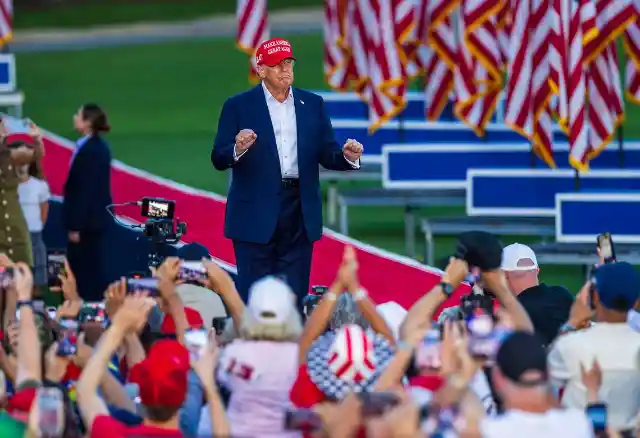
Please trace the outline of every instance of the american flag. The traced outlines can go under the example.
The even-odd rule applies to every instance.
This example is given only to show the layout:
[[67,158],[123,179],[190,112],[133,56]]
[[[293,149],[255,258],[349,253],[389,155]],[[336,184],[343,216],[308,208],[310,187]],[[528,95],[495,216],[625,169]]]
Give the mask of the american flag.
[[453,76],[456,66],[457,51],[454,36],[454,29],[450,15],[457,6],[458,0],[420,0],[416,16],[420,17],[419,21],[418,38],[423,44],[420,49],[418,55],[419,62],[424,72],[425,110],[425,114],[429,120],[438,120],[449,99],[453,86]]
[[640,104],[640,15],[640,0],[635,0],[634,4],[635,8],[634,12],[636,19],[625,30],[623,42],[627,58],[625,73],[626,79],[625,85],[627,98],[636,104]]
[[0,0],[0,46],[6,43],[12,39],[13,6],[13,0]]
[[255,62],[255,53],[260,44],[269,38],[269,28],[268,19],[267,0],[238,0],[236,14],[237,21],[238,25],[237,30],[236,43],[241,50],[246,53],[249,57],[250,68],[249,79],[253,82],[257,81],[256,67]]
[[[507,83],[505,123],[531,141],[534,151],[551,166],[555,167],[552,146],[552,121],[549,112],[549,105],[552,92],[548,79],[551,75],[549,46],[553,39],[553,33],[551,25],[552,12],[550,0],[514,0],[510,3],[513,10],[513,24],[511,30],[511,43],[509,51],[508,79]],[[558,4],[563,0],[557,0]]]
[[570,162],[577,169],[583,171],[588,169],[589,160],[597,156],[611,141],[624,117],[624,104],[615,38],[621,35],[629,24],[635,21],[635,9],[631,0],[581,0],[578,4],[584,43],[583,52],[583,60],[587,95],[584,103],[586,116],[587,140],[586,146],[581,143],[570,151]]
[[497,14],[504,8],[501,0],[464,0],[461,4],[456,18],[457,64],[454,73],[454,86],[456,98],[455,115],[480,136],[484,135],[484,130],[495,110],[498,97],[503,85],[502,61],[502,54],[498,38],[497,23]]
[[324,70],[326,81],[331,88],[338,91],[345,91],[349,88],[350,79],[349,74],[352,61],[350,53],[348,26],[348,0],[324,0]]
[[553,11],[553,47],[558,51],[558,57],[552,57],[552,80],[557,80],[556,86],[559,91],[558,102],[558,110],[561,122],[565,125],[568,133],[570,150],[569,161],[577,169],[583,168],[588,150],[588,125],[585,119],[585,102],[586,92],[583,49],[583,19],[586,15],[582,12],[583,2],[559,0],[554,0]]

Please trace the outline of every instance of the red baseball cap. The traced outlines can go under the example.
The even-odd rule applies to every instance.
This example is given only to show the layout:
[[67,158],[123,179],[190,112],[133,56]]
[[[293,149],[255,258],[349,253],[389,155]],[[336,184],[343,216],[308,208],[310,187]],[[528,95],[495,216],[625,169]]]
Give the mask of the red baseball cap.
[[160,340],[153,345],[145,359],[132,367],[129,376],[129,381],[138,385],[141,402],[147,406],[162,406],[181,407],[184,401],[187,391],[188,373],[190,369],[189,354],[186,348],[176,340]]
[[288,41],[281,38],[275,38],[263,42],[256,51],[256,65],[266,65],[272,67],[277,65],[285,59],[296,59],[293,55],[291,44]]
[[[204,322],[200,313],[194,309],[190,307],[184,306],[184,312],[190,329],[200,329],[205,327]],[[170,314],[166,314],[163,320],[162,324],[160,328],[160,332],[166,335],[176,334],[175,322],[173,318]]]

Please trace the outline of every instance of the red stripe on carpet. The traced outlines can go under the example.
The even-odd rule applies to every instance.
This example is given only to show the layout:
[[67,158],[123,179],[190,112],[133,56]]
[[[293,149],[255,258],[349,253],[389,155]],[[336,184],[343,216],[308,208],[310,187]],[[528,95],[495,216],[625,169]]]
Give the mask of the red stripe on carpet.
[[[440,274],[386,253],[335,233],[326,234],[315,244],[310,284],[330,284],[334,278],[341,259],[345,242],[353,244],[357,251],[360,278],[363,285],[377,303],[394,301],[407,308],[440,281]],[[187,223],[187,233],[183,239],[186,243],[196,241],[206,246],[212,255],[235,266],[232,242],[223,236],[225,202],[212,195],[195,194],[178,185],[147,175],[140,175],[137,170],[115,162],[112,168],[112,189],[114,204],[140,200],[144,197],[160,197],[176,201],[176,216]],[[44,168],[53,194],[63,195],[63,189],[72,154],[70,144],[63,140],[50,137],[45,139],[46,149]],[[137,220],[142,220],[137,206],[117,208],[116,212]],[[447,302],[447,306],[459,303],[459,295],[469,290],[467,286],[462,286],[455,296]]]

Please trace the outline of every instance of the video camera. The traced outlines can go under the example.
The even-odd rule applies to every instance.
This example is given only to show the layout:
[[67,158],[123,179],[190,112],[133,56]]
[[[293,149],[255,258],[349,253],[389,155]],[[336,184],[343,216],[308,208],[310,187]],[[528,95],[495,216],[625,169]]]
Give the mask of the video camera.
[[160,198],[144,198],[141,202],[141,215],[147,219],[143,226],[144,234],[154,243],[174,243],[178,242],[183,234],[186,234],[187,223],[174,220],[175,208],[175,201],[168,200]]

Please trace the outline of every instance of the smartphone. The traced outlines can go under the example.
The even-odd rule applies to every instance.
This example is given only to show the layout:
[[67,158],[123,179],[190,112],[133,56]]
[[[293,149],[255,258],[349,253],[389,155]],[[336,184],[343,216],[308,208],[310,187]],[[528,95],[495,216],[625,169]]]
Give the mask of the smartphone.
[[48,436],[52,437],[61,436],[64,429],[64,401],[62,392],[58,388],[52,387],[41,387],[37,389],[36,395],[38,410],[38,426],[42,436]]
[[598,235],[597,240],[597,247],[599,248],[601,257],[604,259],[604,263],[607,264],[612,263],[616,261],[615,251],[613,242],[611,234],[609,232]]
[[212,327],[216,334],[216,335],[220,335],[224,332],[227,323],[228,317],[214,317],[212,320]]
[[396,394],[385,392],[365,392],[363,393],[359,393],[358,395],[362,403],[362,412],[363,416],[367,417],[380,416],[390,409],[398,405],[400,400]]
[[606,404],[602,403],[595,403],[587,406],[586,412],[593,425],[594,431],[597,433],[601,433],[607,431],[607,408]]
[[159,198],[143,198],[142,203],[141,216],[149,218],[160,219],[173,219],[175,212],[175,201],[172,201]]
[[208,276],[207,271],[202,262],[198,262],[188,261],[182,261],[180,268],[179,278],[184,281],[194,281],[207,279]]
[[65,274],[65,254],[49,254],[47,257],[47,279],[49,287],[61,287],[61,282],[59,276]]
[[317,413],[310,409],[301,409],[297,410],[285,411],[285,429],[294,431],[311,432],[321,429],[323,424],[321,419]]
[[77,321],[65,318],[60,320],[59,325],[59,332],[58,349],[57,354],[62,357],[66,357],[75,355],[77,351],[77,341],[79,325]]
[[434,369],[439,369],[441,366],[440,352],[441,354],[441,334],[440,330],[436,328],[432,328],[427,333],[416,350],[414,361],[416,368],[421,369],[427,368]]
[[483,308],[478,308],[466,318],[466,325],[469,338],[469,351],[472,356],[477,358],[488,359],[494,358],[496,354],[500,344],[498,337],[494,334],[495,324],[492,314],[487,313]]
[[127,293],[148,292],[152,296],[158,296],[159,292],[159,281],[157,278],[149,277],[143,278],[128,278],[126,282],[127,282]]
[[201,358],[205,348],[206,348],[208,341],[208,334],[207,330],[201,329],[195,330],[190,330],[185,333],[185,345],[190,355],[190,360],[197,360]]
[[14,268],[12,267],[6,267],[4,268],[0,268],[0,289],[6,289],[8,288],[12,285],[14,277]]
[[107,319],[105,305],[101,302],[97,302],[93,303],[84,303],[81,308],[77,318],[79,323],[82,324],[92,322],[99,323],[105,325]]

